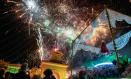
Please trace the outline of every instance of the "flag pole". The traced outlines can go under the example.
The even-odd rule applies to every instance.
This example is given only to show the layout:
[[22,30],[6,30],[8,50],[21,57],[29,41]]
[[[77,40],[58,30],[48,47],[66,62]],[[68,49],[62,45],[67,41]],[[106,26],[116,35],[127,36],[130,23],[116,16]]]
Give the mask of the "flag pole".
[[116,59],[119,64],[118,50],[117,52],[117,49],[116,44],[114,38],[114,36],[111,24],[110,20],[110,16],[109,16],[107,8],[104,10],[106,10],[106,14],[108,21],[110,31],[113,44],[116,56]]

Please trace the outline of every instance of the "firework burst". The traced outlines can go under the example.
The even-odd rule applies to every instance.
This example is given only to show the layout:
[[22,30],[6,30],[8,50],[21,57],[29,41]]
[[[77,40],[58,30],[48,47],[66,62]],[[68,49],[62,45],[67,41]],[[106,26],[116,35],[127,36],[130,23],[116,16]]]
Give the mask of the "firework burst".
[[[90,11],[88,8],[77,8],[73,7],[73,2],[70,1],[72,0],[58,0],[55,2],[54,2],[55,0],[43,0],[45,1],[39,0],[7,0],[6,3],[12,5],[11,10],[3,13],[3,14],[7,14],[11,12],[16,14],[17,18],[22,19],[23,22],[28,24],[29,29],[29,36],[30,34],[30,30],[32,30],[33,29],[37,34],[36,38],[38,46],[39,46],[38,52],[40,52],[41,59],[45,58],[47,58],[42,56],[48,56],[45,54],[49,54],[52,49],[56,49],[62,50],[62,53],[68,52],[66,45],[69,44],[73,43],[72,42],[88,24],[94,15],[95,17],[97,13],[92,7]],[[32,26],[33,24],[33,27],[29,27]]]
[[43,6],[40,1],[41,0],[23,0],[19,1],[7,0],[8,5],[9,4],[10,4],[14,5],[12,6],[12,10],[11,10],[7,12],[4,13],[7,13],[11,11],[14,11],[15,14],[18,15],[19,18],[25,18],[25,21],[23,22],[28,22],[28,24],[32,24],[31,23],[33,24],[37,22],[41,19],[43,18],[43,12],[44,14],[43,9],[44,11],[43,7],[40,6]]
[[[41,27],[38,27],[41,25],[41,21],[45,18],[46,18],[47,15],[44,13],[47,13],[47,11],[43,5],[40,0],[25,0],[17,1],[11,0],[7,0],[7,4],[9,4],[13,5],[11,10],[3,13],[5,14],[11,12],[13,12],[17,15],[19,19],[23,19],[23,22],[28,24],[29,30],[28,28],[29,32],[29,36],[30,34],[30,30],[33,28],[29,26],[33,25],[34,30],[37,34],[36,38],[37,42],[37,44],[39,48],[38,52],[41,52],[39,53],[41,57],[41,60],[44,55],[43,46],[43,38],[41,34]],[[37,24],[39,23],[40,25]]]

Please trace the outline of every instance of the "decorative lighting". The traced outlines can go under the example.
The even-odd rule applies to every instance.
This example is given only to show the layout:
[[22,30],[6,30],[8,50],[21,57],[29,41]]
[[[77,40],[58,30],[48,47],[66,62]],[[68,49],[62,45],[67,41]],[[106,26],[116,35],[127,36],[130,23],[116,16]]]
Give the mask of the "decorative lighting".
[[104,65],[113,65],[113,63],[111,62],[103,62],[105,63],[101,63],[94,66],[95,67],[101,66]]

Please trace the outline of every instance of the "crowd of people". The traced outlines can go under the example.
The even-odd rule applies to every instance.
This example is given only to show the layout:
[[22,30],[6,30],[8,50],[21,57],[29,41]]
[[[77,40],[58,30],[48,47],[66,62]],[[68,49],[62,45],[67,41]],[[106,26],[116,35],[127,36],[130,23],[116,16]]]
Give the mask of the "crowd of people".
[[[78,71],[76,74],[69,75],[71,76],[67,79],[93,79],[108,78],[114,78],[131,76],[131,65],[123,66],[127,64],[125,62],[124,65],[120,65],[124,67],[119,67],[122,69],[117,68],[116,64],[118,63],[115,61],[114,60],[112,65],[107,65],[96,67],[91,70],[86,69]],[[28,70],[29,70],[28,68],[28,64],[25,63],[24,65],[23,63],[18,73],[14,74],[10,73],[11,72],[7,72],[3,69],[0,69],[0,79],[56,79],[54,75],[53,74],[52,70],[51,69],[47,69],[43,72],[44,78],[42,78],[42,77],[38,75],[34,75],[33,77],[30,77],[28,73],[29,73]]]
[[43,72],[44,76],[44,78],[40,78],[42,77],[38,75],[35,75],[31,78],[28,73],[28,65],[25,63],[24,65],[23,63],[18,73],[14,74],[13,74],[9,72],[5,72],[5,69],[0,69],[0,79],[56,79],[54,75],[53,77],[53,73],[51,69],[47,69]]
[[123,63],[119,63],[119,65],[115,59],[112,63],[114,64],[101,65],[97,67],[94,67],[94,68],[90,70],[86,69],[78,71],[76,71],[76,73],[71,75],[69,78],[70,79],[99,79],[114,78],[122,78],[131,77],[131,65],[129,65],[125,60]]

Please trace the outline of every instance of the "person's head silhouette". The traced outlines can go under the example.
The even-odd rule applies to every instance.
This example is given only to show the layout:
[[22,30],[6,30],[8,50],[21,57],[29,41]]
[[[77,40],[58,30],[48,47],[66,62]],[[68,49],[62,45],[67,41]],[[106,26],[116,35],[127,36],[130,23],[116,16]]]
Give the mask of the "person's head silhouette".
[[54,75],[53,77],[53,73],[51,69],[46,69],[44,72],[45,77],[43,78],[46,79],[56,79]]
[[5,70],[4,69],[0,69],[0,79],[4,79],[3,75],[4,75]]
[[49,76],[53,74],[52,70],[50,69],[46,69],[44,72],[45,77],[46,76]]

